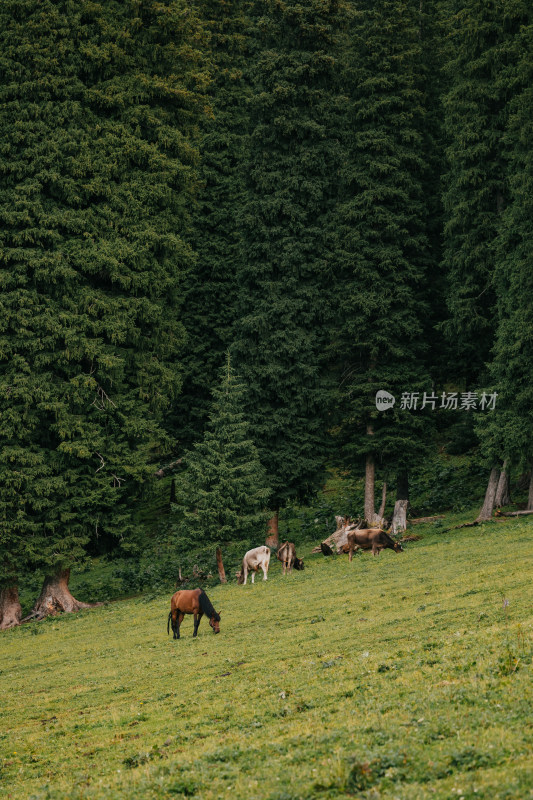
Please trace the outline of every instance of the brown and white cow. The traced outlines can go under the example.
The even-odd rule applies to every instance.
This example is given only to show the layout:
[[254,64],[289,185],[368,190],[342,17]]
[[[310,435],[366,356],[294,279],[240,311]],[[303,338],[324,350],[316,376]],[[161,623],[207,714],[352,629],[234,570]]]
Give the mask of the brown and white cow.
[[304,565],[303,560],[297,557],[294,543],[293,543],[287,541],[279,546],[277,553],[277,558],[282,562],[283,568],[283,574],[285,575],[287,571],[291,572],[293,567],[297,570],[304,570]]
[[372,528],[370,529],[362,529],[349,532],[347,536],[349,548],[349,560],[352,561],[353,553],[355,549],[372,550],[373,556],[378,555],[384,549],[390,549],[396,552],[403,552],[403,548],[400,542],[395,541],[384,531],[378,528]]
[[260,567],[263,572],[263,580],[267,581],[267,576],[270,558],[270,548],[264,545],[247,551],[243,559],[241,572],[238,575],[238,584],[247,584],[248,571],[252,571],[252,577],[251,582],[254,583],[255,574]]

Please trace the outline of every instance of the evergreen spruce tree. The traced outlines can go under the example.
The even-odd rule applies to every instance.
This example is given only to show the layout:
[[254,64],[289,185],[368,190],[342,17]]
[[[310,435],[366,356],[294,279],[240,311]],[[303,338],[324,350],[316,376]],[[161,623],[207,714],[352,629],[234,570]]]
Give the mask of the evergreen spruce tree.
[[508,87],[500,80],[505,33],[505,4],[494,0],[468,0],[451,3],[453,55],[446,68],[451,84],[444,100],[448,168],[445,176],[444,207],[444,269],[446,274],[449,317],[444,327],[455,351],[455,375],[470,389],[487,379],[485,364],[489,361],[491,348],[494,342],[496,297],[494,282],[495,246],[501,215],[506,204],[505,159],[502,138],[505,122]]
[[69,569],[90,538],[102,532],[128,541],[140,534],[131,513],[153,470],[152,464],[169,445],[169,436],[162,425],[163,413],[180,387],[179,356],[184,334],[179,318],[180,277],[191,262],[190,248],[182,241],[195,179],[192,137],[203,108],[202,30],[194,14],[181,1],[104,3],[39,0],[9,0],[0,7],[0,69],[3,91],[0,109],[0,207],[2,246],[0,278],[0,424],[2,443],[0,462],[0,569],[3,585],[13,588],[22,569],[41,569],[48,575],[34,614],[78,607],[68,590]]
[[[397,473],[401,502],[406,500],[407,473],[426,452],[430,426],[431,404],[421,413],[425,393],[432,395],[423,334],[429,305],[428,277],[434,264],[428,234],[428,214],[435,201],[425,197],[426,188],[437,183],[431,174],[426,127],[429,71],[425,59],[428,50],[419,3],[412,0],[370,0],[353,4],[353,20],[350,31],[351,46],[345,62],[345,86],[348,97],[343,138],[346,156],[339,216],[340,259],[338,287],[339,321],[332,344],[339,370],[339,442],[344,463],[351,467],[366,464],[365,518],[370,526],[376,522],[374,507],[374,478],[376,465],[382,465],[392,478]],[[378,389],[393,393],[397,403],[389,410],[377,411],[375,399]],[[416,408],[401,407],[403,393],[416,394]],[[432,15],[426,2],[425,14]]]
[[[507,124],[502,138],[508,186],[508,204],[502,216],[495,248],[494,286],[497,296],[497,331],[490,368],[490,388],[498,393],[496,405],[488,420],[480,418],[477,428],[487,466],[500,468],[503,460],[521,471],[530,471],[533,466],[533,311],[531,300],[533,293],[533,156],[530,137],[533,124],[533,16],[530,4],[520,1],[506,4],[506,13],[502,20],[506,34],[506,62],[501,69],[499,79],[511,95],[507,107]],[[529,492],[528,507],[533,508],[533,491]]]
[[175,528],[178,544],[181,550],[232,541],[254,539],[263,531],[269,514],[265,512],[270,492],[266,485],[266,478],[243,411],[245,387],[234,371],[228,353],[225,365],[220,371],[219,385],[213,392],[213,404],[204,436],[184,458],[186,469],[176,480],[176,512],[178,519]]
[[[325,460],[328,398],[324,382],[326,330],[330,308],[328,294],[332,277],[332,226],[339,170],[338,120],[339,116],[338,55],[345,10],[339,0],[311,0],[307,3],[255,0],[251,13],[255,25],[254,56],[250,70],[254,98],[250,104],[251,130],[246,171],[248,179],[243,217],[243,245],[237,280],[241,289],[233,348],[248,392],[247,411],[272,492],[272,507],[274,511],[291,499],[310,497],[322,480]],[[277,542],[276,515],[273,517],[272,544]]]
[[243,0],[205,0],[199,7],[209,35],[212,80],[209,86],[210,114],[205,117],[201,126],[199,177],[201,188],[193,209],[193,226],[191,240],[195,255],[194,265],[188,273],[184,289],[185,297],[181,319],[187,333],[187,345],[183,360],[183,388],[175,409],[175,423],[181,451],[201,437],[211,402],[212,390],[218,380],[218,365],[231,342],[237,294],[236,270],[240,245],[240,217],[242,213],[244,180],[244,154],[248,125],[248,82],[246,76],[246,65],[249,54],[249,22],[245,13],[248,3]]

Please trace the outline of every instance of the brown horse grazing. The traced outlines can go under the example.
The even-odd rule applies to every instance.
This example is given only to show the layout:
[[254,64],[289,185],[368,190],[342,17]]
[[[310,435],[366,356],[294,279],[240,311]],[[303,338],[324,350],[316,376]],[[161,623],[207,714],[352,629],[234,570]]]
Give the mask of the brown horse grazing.
[[198,629],[201,619],[204,614],[209,618],[209,623],[215,634],[220,632],[220,615],[215,610],[205,592],[202,589],[198,588],[194,590],[181,590],[176,592],[171,599],[171,610],[169,614],[167,625],[167,636],[169,632],[170,625],[172,625],[173,635],[174,639],[180,639],[180,626],[183,620],[185,614],[194,614],[194,630],[193,637],[197,636]]

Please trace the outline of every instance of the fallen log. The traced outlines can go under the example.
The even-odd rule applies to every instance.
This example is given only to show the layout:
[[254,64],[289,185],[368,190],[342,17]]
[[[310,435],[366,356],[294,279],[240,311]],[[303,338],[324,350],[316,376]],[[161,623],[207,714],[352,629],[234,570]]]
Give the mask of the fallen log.
[[431,522],[440,519],[444,519],[446,515],[433,515],[435,516],[430,516],[411,519],[407,520],[409,524],[421,524]]
[[340,554],[344,546],[348,544],[347,536],[349,532],[360,528],[362,524],[361,518],[356,525],[346,518],[342,518],[345,523],[338,527],[336,531],[324,540],[312,550],[312,554],[321,552],[325,555]]
[[518,510],[520,511],[508,512],[496,512],[496,517],[513,517],[525,515],[529,515],[533,514],[533,510]]

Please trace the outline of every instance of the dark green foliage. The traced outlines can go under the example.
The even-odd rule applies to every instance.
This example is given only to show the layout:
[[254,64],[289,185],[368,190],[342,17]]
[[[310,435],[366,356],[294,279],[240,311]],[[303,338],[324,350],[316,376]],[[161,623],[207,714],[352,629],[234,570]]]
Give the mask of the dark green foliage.
[[[153,562],[139,570],[137,585],[155,585],[189,563],[175,552],[159,567],[177,537],[190,556],[213,553],[213,543],[259,537],[269,485],[271,509],[287,506],[280,531],[297,529],[303,539],[328,532],[334,513],[361,513],[363,462],[370,455],[389,486],[407,469],[419,511],[462,506],[476,494],[482,462],[527,470],[533,461],[533,334],[531,262],[533,219],[531,8],[524,0],[206,0],[201,3],[143,0],[5,0],[0,7],[0,565],[3,584],[38,569],[46,573],[90,553],[111,553],[117,542]],[[448,386],[498,392],[496,411],[473,414],[419,410],[424,396]],[[350,494],[303,508],[323,481],[327,462],[352,470]],[[152,487],[153,473],[163,460],[175,463],[188,446],[187,473],[177,473],[179,502],[168,533],[169,486]],[[463,471],[426,455],[437,438],[450,454],[468,454]],[[225,350],[231,349],[241,380],[228,368],[209,417],[212,393]],[[380,413],[374,403],[379,388],[396,395],[395,409]],[[419,392],[418,410],[401,409],[403,392]]]
[[0,111],[0,215],[3,229],[0,281],[0,377],[2,449],[0,459],[1,562],[17,568],[24,562],[53,570],[78,558],[90,536],[102,529],[129,541],[135,532],[131,520],[132,506],[154,469],[150,464],[170,443],[161,416],[180,387],[178,358],[184,333],[179,319],[180,277],[192,258],[181,236],[195,179],[192,134],[202,110],[201,27],[182,2],[79,3],[19,0],[3,3],[0,12],[0,79],[3,87]]
[[531,145],[531,133],[533,126],[533,62],[531,56],[533,49],[533,23],[531,6],[525,2],[510,4],[508,22],[513,22],[514,36],[508,38],[509,63],[504,75],[513,95],[508,104],[508,120],[503,138],[504,152],[506,157],[509,201],[503,216],[495,249],[496,260],[494,283],[497,294],[498,323],[490,377],[494,389],[498,391],[496,410],[492,417],[490,426],[478,426],[484,449],[491,461],[506,458],[521,469],[530,469],[533,462],[533,308],[531,300],[533,296],[533,272],[531,261],[533,242],[533,155]]
[[220,383],[214,391],[214,403],[203,439],[185,456],[186,470],[176,478],[176,503],[175,510],[177,521],[172,528],[172,537],[176,548],[182,553],[204,544],[243,540],[262,534],[269,514],[264,512],[270,492],[266,485],[265,475],[243,411],[244,385],[236,375],[227,356],[226,364],[219,373]]
[[505,35],[506,19],[501,3],[494,0],[470,0],[451,4],[452,18],[453,53],[446,67],[451,86],[443,99],[448,146],[447,151],[448,166],[445,182],[444,264],[447,275],[447,299],[450,317],[444,327],[455,351],[454,375],[465,381],[469,388],[485,378],[484,369],[494,339],[495,325],[494,247],[501,215],[506,203],[505,166],[502,137],[505,124],[508,87],[502,76],[505,59]]
[[208,88],[211,113],[204,118],[201,129],[199,177],[201,188],[193,210],[192,244],[196,255],[194,265],[187,275],[182,317],[188,339],[183,359],[183,389],[176,408],[176,426],[182,448],[191,445],[202,433],[210,406],[212,389],[217,384],[219,364],[232,339],[237,291],[236,272],[240,240],[240,216],[242,212],[244,180],[244,151],[248,129],[247,105],[249,90],[245,72],[249,51],[249,24],[245,12],[248,3],[238,0],[205,0],[201,4],[201,11],[209,35],[212,79]]
[[332,226],[340,160],[338,129],[340,97],[338,86],[338,55],[345,10],[338,1],[297,3],[259,0],[251,5],[255,34],[255,52],[250,74],[254,96],[250,103],[250,137],[247,169],[248,183],[243,217],[243,249],[238,275],[240,292],[234,348],[248,392],[248,411],[255,439],[273,491],[272,506],[277,508],[292,498],[309,496],[321,482],[325,458],[328,399],[324,383],[324,361],[330,315],[329,288],[332,278]]
[[[417,462],[428,438],[428,412],[401,410],[400,404],[402,392],[419,392],[421,404],[423,392],[432,393],[426,364],[427,354],[424,338],[429,301],[426,283],[432,263],[428,232],[428,202],[423,193],[436,181],[432,178],[427,147],[428,71],[426,67],[419,4],[408,0],[382,0],[354,4],[354,15],[350,31],[351,46],[345,60],[345,81],[348,97],[344,127],[345,167],[343,171],[343,196],[338,218],[340,271],[337,286],[338,317],[332,344],[339,367],[340,442],[344,462],[355,466],[368,452],[385,464],[402,469]],[[382,388],[396,396],[396,407],[383,413],[376,410],[375,394]]]

